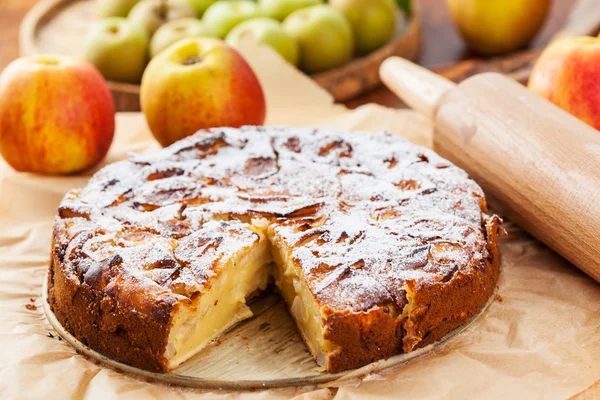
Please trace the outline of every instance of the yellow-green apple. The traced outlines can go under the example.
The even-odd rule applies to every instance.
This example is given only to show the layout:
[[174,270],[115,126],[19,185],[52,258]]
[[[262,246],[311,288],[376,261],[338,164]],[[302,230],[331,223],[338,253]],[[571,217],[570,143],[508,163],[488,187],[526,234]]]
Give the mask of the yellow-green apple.
[[263,14],[269,17],[282,21],[293,12],[300,9],[316,5],[323,4],[325,0],[257,0]]
[[184,0],[142,0],[132,8],[128,16],[130,20],[144,29],[149,38],[154,34],[159,27],[169,21],[184,18],[191,18],[196,16],[196,13],[190,4]]
[[150,42],[150,57],[153,58],[163,50],[172,44],[184,38],[191,37],[211,37],[212,35],[204,22],[198,19],[192,18],[185,18],[167,22],[156,31]]
[[94,65],[106,79],[110,80],[134,83],[139,83],[147,62],[147,37],[144,30],[127,19],[120,17],[112,17],[96,22],[88,32],[84,43],[84,57]]
[[386,43],[394,36],[398,12],[397,7],[393,0],[330,0],[330,5],[339,10],[346,16],[352,27],[355,43],[355,47],[358,53],[365,54],[370,52],[380,47]]
[[106,155],[113,139],[115,123],[113,99],[105,81],[97,70],[86,61],[64,56],[34,56],[15,60],[0,74],[0,153],[15,170],[47,174],[68,174],[80,171],[96,165]]
[[238,52],[221,40],[210,38],[189,38],[181,40],[170,46],[151,60],[144,74],[141,85],[140,97],[141,107],[151,132],[164,147],[190,135],[201,129],[221,126],[238,127],[245,125],[263,125],[266,113],[266,104],[262,88],[253,70]]
[[271,18],[257,18],[243,22],[234,28],[227,36],[226,41],[234,47],[237,47],[244,37],[249,36],[253,37],[256,41],[270,46],[283,58],[291,64],[296,65],[298,61],[298,46],[294,39],[285,32],[279,22]]
[[127,17],[130,11],[133,7],[139,0],[96,0],[97,13],[100,18],[117,17]]
[[600,130],[600,39],[591,37],[580,37],[556,40],[548,46],[537,61],[530,77],[528,85],[529,89],[597,129]]
[[285,31],[298,42],[300,53],[299,67],[306,72],[311,73],[327,70],[344,64],[352,56],[354,48],[352,29],[346,17],[339,11],[327,5],[317,5],[296,11],[287,17],[283,24]]
[[226,37],[229,32],[237,25],[244,21],[260,16],[259,8],[256,3],[246,0],[236,0],[234,1],[219,1],[210,6],[205,12],[203,18],[214,36],[222,39]]
[[491,55],[511,52],[524,46],[534,37],[541,27],[548,13],[551,0],[504,0],[500,1],[478,0],[447,0],[450,13],[463,38],[472,49],[485,55]]
[[186,0],[194,9],[196,13],[197,17],[201,17],[209,6],[216,2],[218,0]]

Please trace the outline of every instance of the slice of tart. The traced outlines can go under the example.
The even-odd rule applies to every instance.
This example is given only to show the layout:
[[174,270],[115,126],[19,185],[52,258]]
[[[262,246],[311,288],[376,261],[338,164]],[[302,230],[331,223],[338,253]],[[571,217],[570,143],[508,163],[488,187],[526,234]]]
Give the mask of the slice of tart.
[[[470,247],[468,238],[455,244],[441,240],[424,246],[416,230],[410,228],[412,221],[389,230],[371,226],[357,226],[351,213],[336,212],[326,217],[296,219],[270,227],[269,234],[275,261],[275,284],[288,304],[299,331],[315,360],[332,373],[357,367],[429,344],[440,339],[451,330],[463,324],[478,311],[494,290],[498,272],[498,256],[496,244],[500,221],[495,217],[484,221],[486,232],[479,237],[481,248]],[[455,231],[451,235],[471,234],[466,228],[457,222],[450,229]],[[473,260],[459,268],[456,263],[469,259]],[[486,254],[484,258],[476,260],[477,254]]]
[[94,236],[85,229],[87,222],[70,220],[67,224],[57,224],[54,236],[64,235],[72,239],[67,242],[55,242],[54,264],[71,264],[76,268],[53,268],[50,297],[55,313],[65,326],[83,342],[112,358],[128,361],[143,368],[155,370],[171,370],[195,354],[236,323],[253,316],[246,304],[247,298],[266,288],[271,274],[269,245],[263,227],[237,222],[211,221],[200,229],[180,240],[168,239],[145,230],[125,230],[116,234],[98,234]]

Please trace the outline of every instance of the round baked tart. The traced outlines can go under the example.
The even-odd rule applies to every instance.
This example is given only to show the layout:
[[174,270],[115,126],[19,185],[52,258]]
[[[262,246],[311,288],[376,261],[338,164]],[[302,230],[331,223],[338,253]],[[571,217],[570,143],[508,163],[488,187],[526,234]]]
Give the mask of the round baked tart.
[[237,323],[252,316],[246,300],[264,290],[276,290],[284,298],[301,335],[317,363],[332,373],[351,369],[435,342],[476,315],[494,291],[499,273],[498,235],[502,233],[500,217],[487,215],[483,190],[460,169],[431,151],[390,134],[344,133],[327,129],[246,127],[204,130],[151,155],[134,154],[97,172],[85,188],[70,191],[63,199],[55,221],[49,280],[49,304],[60,323],[85,345],[117,361],[152,371],[170,371],[199,351]]

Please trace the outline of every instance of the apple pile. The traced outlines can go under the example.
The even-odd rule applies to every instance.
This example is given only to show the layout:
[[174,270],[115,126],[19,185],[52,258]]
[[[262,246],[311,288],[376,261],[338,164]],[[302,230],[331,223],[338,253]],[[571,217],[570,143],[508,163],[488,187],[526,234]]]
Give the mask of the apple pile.
[[[20,58],[12,62],[0,75],[0,155],[17,171],[53,175],[65,175],[80,172],[96,166],[108,153],[115,131],[115,109],[113,99],[105,80],[97,69],[87,61],[73,57],[49,55],[41,55]],[[197,37],[180,40],[153,58],[145,71],[140,90],[140,100],[143,112],[151,132],[162,145],[166,146],[201,129],[224,126],[263,125],[266,115],[266,103],[260,82],[249,65],[237,51],[221,40]],[[122,69],[113,71],[123,76],[132,76],[134,69]],[[120,52],[119,57],[128,58],[128,52]]]
[[395,0],[328,0],[271,0],[97,0],[98,14],[102,19],[89,30],[85,43],[85,58],[97,67],[106,79],[121,82],[139,83],[149,60],[180,40],[193,37],[205,37],[222,39],[235,48],[245,36],[252,36],[259,42],[270,46],[287,61],[308,73],[315,73],[338,67],[349,61],[354,55],[361,56],[373,51],[387,43],[393,36],[402,13]]

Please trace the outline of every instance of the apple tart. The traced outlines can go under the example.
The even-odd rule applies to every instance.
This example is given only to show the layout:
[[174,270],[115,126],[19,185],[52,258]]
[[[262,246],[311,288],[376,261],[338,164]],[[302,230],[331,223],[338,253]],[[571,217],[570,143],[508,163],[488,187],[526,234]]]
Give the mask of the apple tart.
[[479,311],[495,290],[499,272],[498,236],[502,231],[500,218],[486,215],[484,192],[463,171],[431,151],[389,134],[344,133],[326,129],[296,129],[279,127],[204,130],[151,155],[134,154],[97,172],[85,188],[70,191],[61,202],[55,222],[49,280],[49,303],[60,323],[83,343],[110,358],[148,370],[169,371],[188,359],[233,325],[253,315],[245,302],[256,293],[273,288],[283,296],[306,344],[316,361],[330,372],[346,370],[430,344],[462,324]]

